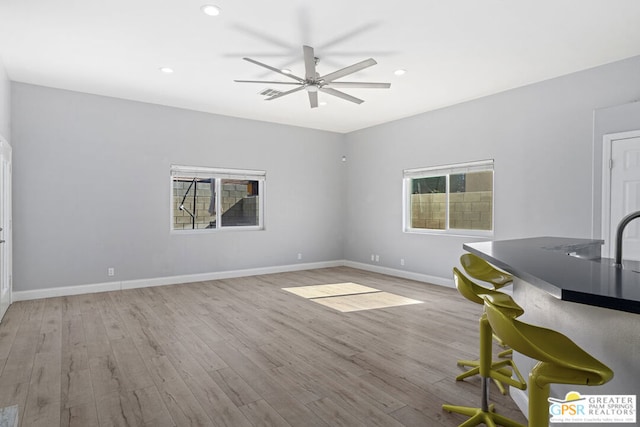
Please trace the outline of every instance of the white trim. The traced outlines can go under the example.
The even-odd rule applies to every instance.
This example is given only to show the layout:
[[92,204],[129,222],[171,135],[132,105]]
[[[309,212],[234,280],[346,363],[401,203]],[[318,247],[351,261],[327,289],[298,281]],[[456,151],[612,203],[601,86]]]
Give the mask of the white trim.
[[602,172],[601,223],[601,238],[604,242],[602,249],[602,256],[611,258],[613,256],[611,243],[613,238],[610,234],[611,224],[611,219],[610,215],[611,209],[611,196],[610,192],[611,182],[611,171],[610,166],[612,150],[612,144],[616,141],[640,137],[640,130],[607,134],[603,136],[602,155]]
[[[465,172],[489,170],[493,170],[494,163],[494,159],[484,159],[486,160],[475,161],[463,163],[442,165],[433,166],[403,170],[403,174],[404,178],[438,176],[444,174],[452,174]],[[428,173],[433,171],[433,174]]]
[[344,260],[334,260],[321,262],[296,264],[268,267],[184,275],[101,283],[23,291],[13,291],[13,302],[20,301],[85,294],[159,286],[207,281],[295,271],[345,266],[362,270],[369,271],[452,288],[455,287],[453,280],[439,277],[350,261]]
[[448,229],[444,230],[438,229],[407,228],[406,228],[403,232],[405,233],[416,234],[441,235],[445,235],[459,237],[494,237],[494,230],[479,230],[457,229]]
[[323,262],[307,263],[269,267],[206,273],[175,276],[102,283],[23,291],[13,291],[13,301],[19,301],[93,293],[158,286],[178,284],[241,277],[303,270],[344,266],[345,262],[341,260]]
[[0,320],[2,319],[7,309],[14,301],[12,288],[13,274],[13,237],[12,212],[12,145],[0,134],[0,157],[5,161],[6,169],[2,169],[3,175],[0,179],[3,187],[1,190],[4,198],[0,207],[3,211],[2,213],[3,221],[0,225],[1,235],[3,241],[2,256],[5,258],[1,261],[2,266],[0,286],[5,285],[7,288],[6,300],[2,302],[2,311],[0,311]]
[[193,166],[171,165],[171,177],[186,175],[189,177],[206,178],[239,179],[259,180],[266,178],[266,171],[262,170],[250,170],[240,169],[220,168]]
[[452,288],[456,288],[453,279],[445,278],[407,271],[384,267],[358,262],[345,260],[343,265],[349,267],[372,272],[389,275],[432,284]]
[[[203,233],[220,231],[224,229],[229,230],[245,230],[260,231],[265,229],[264,221],[265,215],[265,189],[266,171],[260,170],[254,170],[219,168],[192,166],[170,165],[170,202],[169,206],[170,210],[170,233],[174,233],[179,234],[192,232]],[[176,191],[174,187],[175,179],[182,180],[187,179],[194,182],[189,186],[187,192],[190,190],[193,183],[200,179],[205,179],[211,182],[215,187],[213,194],[215,198],[215,210],[219,217],[216,221],[216,227],[211,229],[205,228],[199,228],[179,229],[174,228],[175,224],[175,201]],[[222,180],[245,180],[256,181],[258,184],[257,204],[258,210],[258,225],[252,226],[224,226],[222,223],[222,197],[223,191]],[[195,206],[192,214],[197,216]],[[182,200],[186,199],[186,194]],[[192,215],[192,220],[195,219]]]
[[295,271],[324,268],[338,267],[345,265],[341,259],[336,261],[332,261],[312,263],[305,263],[290,265],[247,269],[241,270],[234,270],[196,274],[147,279],[134,280],[122,282],[122,289],[133,289],[138,288],[169,285],[235,278]]
[[94,293],[121,290],[120,282],[104,282],[106,283],[91,284],[42,289],[23,291],[13,291],[13,302],[20,301],[56,297],[76,295]]
[[526,391],[518,389],[514,387],[509,387],[509,394],[517,406],[524,416],[528,419],[528,396]]
[[[402,195],[403,199],[402,220],[402,228],[404,233],[448,235],[470,237],[491,237],[494,235],[495,223],[495,163],[494,159],[487,159],[478,161],[448,165],[411,169],[407,169],[403,171]],[[452,229],[450,226],[450,175],[471,172],[492,172],[492,201],[491,230],[484,230]],[[411,182],[415,179],[445,176],[445,229],[415,228],[411,227],[412,222],[411,219],[412,212],[411,207],[412,186]]]

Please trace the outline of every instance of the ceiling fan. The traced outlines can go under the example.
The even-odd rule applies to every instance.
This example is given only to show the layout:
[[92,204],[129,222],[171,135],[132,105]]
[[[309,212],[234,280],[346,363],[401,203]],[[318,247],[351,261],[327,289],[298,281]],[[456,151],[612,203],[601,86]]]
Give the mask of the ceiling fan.
[[365,101],[338,90],[335,88],[390,88],[391,83],[353,82],[343,82],[335,81],[341,78],[374,65],[377,63],[374,59],[370,58],[322,76],[316,71],[316,66],[319,60],[314,54],[314,48],[304,45],[303,47],[305,70],[305,78],[296,76],[290,73],[246,57],[242,59],[283,75],[296,81],[295,82],[279,81],[243,80],[234,80],[234,82],[291,85],[296,85],[297,87],[287,91],[277,93],[266,98],[265,100],[272,100],[303,90],[307,91],[311,108],[318,108],[318,91],[347,100],[359,104]]

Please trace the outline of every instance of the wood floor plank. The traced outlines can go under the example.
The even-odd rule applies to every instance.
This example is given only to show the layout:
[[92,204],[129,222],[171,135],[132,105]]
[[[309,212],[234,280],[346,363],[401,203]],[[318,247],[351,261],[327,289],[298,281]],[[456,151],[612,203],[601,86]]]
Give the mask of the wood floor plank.
[[278,383],[268,370],[261,369],[254,364],[239,351],[232,346],[224,345],[220,345],[215,351],[231,368],[256,390],[257,393],[263,398],[282,416],[292,425],[325,426],[327,424],[313,414],[310,410],[297,400],[295,396],[289,393],[287,389],[282,385]]
[[128,338],[116,340],[110,342],[121,376],[121,384],[125,390],[129,391],[143,388],[154,385],[154,383],[143,360],[137,350],[132,339]]
[[289,367],[276,369],[271,371],[274,375],[281,377],[281,382],[285,384],[290,381],[288,388],[295,390],[296,397],[300,400],[308,393],[309,402],[319,400],[320,396],[328,397],[350,413],[355,414],[362,419],[366,419],[368,424],[380,422],[394,424],[386,414],[404,406],[405,404],[384,391],[359,378],[355,378],[349,374],[337,376],[332,372],[317,368],[302,361],[297,361]]
[[118,392],[113,392],[102,396],[96,400],[97,414],[100,427],[118,427],[122,426],[131,427],[143,426],[137,417],[132,407],[133,402],[129,398],[127,394],[122,394]]
[[45,305],[42,322],[40,330],[40,339],[36,351],[37,353],[54,352],[58,354],[61,352],[61,325],[62,323],[61,298],[51,298],[45,300]]
[[[410,406],[406,406],[390,414],[402,425],[408,427],[417,427],[442,425],[444,424],[443,419],[433,418],[421,411]],[[448,422],[452,422],[456,419],[455,415],[447,415],[452,419]],[[459,421],[455,422],[461,423],[462,421],[462,417]],[[442,415],[442,417],[448,417],[446,415]]]
[[99,423],[95,404],[93,401],[86,403],[66,408],[62,408],[60,426],[63,427],[99,427]]
[[[455,360],[476,358],[478,349],[478,320],[482,308],[463,299],[456,290],[344,267],[340,267],[191,283],[13,303],[0,327],[0,406],[18,405],[23,426],[130,426],[163,427],[199,425],[204,426],[410,426],[427,425],[453,427],[463,423],[464,417],[442,411],[442,403],[475,406],[480,404],[480,382],[478,376],[457,383],[455,376],[461,372]],[[287,287],[320,286],[347,282],[424,302],[420,304],[342,313],[281,289]],[[500,395],[492,384],[490,397],[499,412],[520,422],[527,422],[509,396]]]
[[[40,333],[41,322],[44,311],[44,301],[29,301],[25,306],[24,312],[19,329],[9,351],[0,380],[0,384],[8,384],[29,383],[34,360],[37,348],[41,338]],[[0,324],[0,328],[4,329],[4,324]]]
[[181,346],[174,346],[168,350],[168,357],[184,382],[206,413],[216,425],[234,427],[252,427],[246,418],[224,391],[215,381],[211,381],[211,378],[197,360],[191,356],[189,350]]
[[25,407],[23,424],[27,426],[50,426],[51,424],[58,425],[60,421],[60,384],[61,378],[60,357],[60,353],[36,353]]
[[129,402],[131,402],[131,408],[138,424],[146,426],[171,426],[175,425],[162,399],[158,390],[154,385],[148,387],[130,391],[126,393]]
[[214,371],[207,372],[216,383],[227,395],[236,406],[240,407],[256,401],[260,399],[260,395],[244,380],[234,371],[230,368],[224,368]]
[[296,399],[303,404],[318,400],[327,394],[326,389],[323,385],[324,378],[320,377],[315,378],[306,370],[291,366],[284,366],[271,370],[271,375],[284,387],[297,398]]
[[[0,360],[7,360],[11,347],[22,322],[25,305],[12,304],[7,310],[2,320],[0,331]],[[0,367],[0,376],[3,370]]]
[[61,375],[61,402],[63,408],[77,407],[85,403],[89,403],[94,401],[93,388],[90,368],[84,369],[76,369],[68,370],[65,374]]
[[80,349],[86,351],[86,341],[85,332],[83,324],[83,320],[81,315],[75,315],[71,316],[65,316],[62,322],[62,332],[61,336],[62,344],[62,351],[70,353],[77,349]]
[[114,355],[108,349],[104,355],[92,357],[89,361],[91,378],[94,396],[97,401],[107,395],[117,394],[123,389],[121,375]]
[[283,418],[264,400],[260,400],[246,404],[240,408],[242,411],[255,427],[291,427],[291,425]]
[[118,315],[117,308],[111,301],[105,298],[100,307],[100,313],[108,339],[112,341],[126,338],[129,336],[127,332],[126,327],[121,317]]
[[331,425],[336,427],[365,426],[367,425],[363,421],[359,420],[345,409],[338,405],[329,398],[324,398],[308,403],[307,406],[322,419],[331,420]]
[[197,361],[204,370],[212,371],[226,367],[226,363],[215,354],[210,347],[188,328],[181,325],[176,328],[176,334],[171,334],[166,337],[170,340],[165,340],[163,344],[167,347],[173,347],[171,344],[177,340],[181,342],[183,348],[189,352],[190,356],[197,360]]
[[0,407],[7,407],[15,405],[18,405],[19,415],[19,419],[23,419],[24,415],[24,410],[29,387],[29,383],[17,383],[11,384],[3,382],[0,376]]
[[182,380],[174,380],[165,382],[159,386],[159,391],[163,401],[175,423],[179,426],[208,426],[213,425],[213,422],[208,416],[206,412],[202,407]]
[[82,403],[93,402],[94,398],[90,367],[81,315],[77,311],[68,309],[68,300],[63,305],[63,314],[61,338],[61,404],[63,409],[74,407],[79,407],[75,410],[76,414],[67,413],[69,420],[78,419],[83,419],[84,413]]
[[89,358],[99,357],[103,357],[111,352],[108,335],[107,334],[100,313],[95,310],[91,311],[83,311],[81,315],[84,332],[86,343],[87,353]]
[[[124,323],[127,332],[127,336],[137,341],[143,341],[148,338],[150,332],[154,329],[164,330],[165,327],[171,327],[162,319],[157,317],[150,306],[144,300],[140,300],[130,297],[124,302],[119,303],[115,302],[118,314]],[[109,294],[115,301],[119,300],[113,294]],[[125,291],[130,293],[134,295],[133,291]]]

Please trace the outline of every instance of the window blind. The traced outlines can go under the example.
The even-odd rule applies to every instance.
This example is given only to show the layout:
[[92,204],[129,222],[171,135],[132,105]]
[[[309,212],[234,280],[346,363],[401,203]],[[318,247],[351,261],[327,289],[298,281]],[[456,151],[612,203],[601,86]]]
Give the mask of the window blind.
[[177,177],[200,178],[211,178],[253,180],[264,180],[266,177],[266,171],[254,170],[232,169],[217,168],[203,167],[189,166],[171,165],[171,177]]
[[409,178],[437,176],[452,174],[457,174],[475,172],[493,170],[494,159],[484,160],[464,163],[427,167],[412,169],[407,169],[403,171],[403,178]]

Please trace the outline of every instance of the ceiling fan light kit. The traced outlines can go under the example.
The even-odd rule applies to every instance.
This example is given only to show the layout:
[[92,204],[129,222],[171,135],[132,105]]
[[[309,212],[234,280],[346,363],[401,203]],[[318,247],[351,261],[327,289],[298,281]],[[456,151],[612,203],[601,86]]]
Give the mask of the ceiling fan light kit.
[[221,10],[218,6],[209,4],[206,4],[201,7],[202,12],[207,15],[210,16],[216,16],[220,15]]
[[242,58],[245,60],[254,64],[285,76],[296,81],[235,80],[235,82],[246,83],[276,84],[285,85],[292,85],[296,86],[295,88],[275,94],[264,99],[268,101],[276,99],[299,91],[305,89],[308,95],[311,108],[318,108],[318,91],[355,103],[360,104],[365,101],[338,90],[335,88],[390,88],[390,83],[356,82],[349,82],[335,81],[341,78],[377,64],[373,58],[367,59],[328,74],[320,76],[316,69],[318,59],[314,54],[314,48],[304,45],[303,49],[305,69],[305,77],[303,78],[292,74],[290,70],[281,70],[250,58]]

